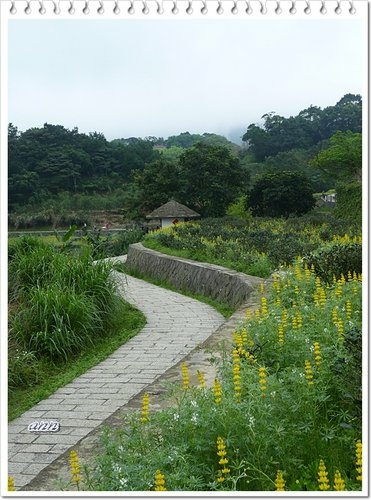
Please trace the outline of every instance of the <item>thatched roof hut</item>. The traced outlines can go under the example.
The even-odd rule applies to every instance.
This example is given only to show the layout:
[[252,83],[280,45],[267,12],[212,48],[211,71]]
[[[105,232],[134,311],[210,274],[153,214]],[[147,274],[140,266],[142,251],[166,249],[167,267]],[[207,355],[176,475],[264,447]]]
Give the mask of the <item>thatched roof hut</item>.
[[159,207],[145,217],[148,219],[160,219],[161,223],[161,227],[166,227],[172,224],[179,222],[183,222],[187,220],[199,217],[201,216],[198,213],[186,206],[177,202],[174,200],[170,200],[170,201]]

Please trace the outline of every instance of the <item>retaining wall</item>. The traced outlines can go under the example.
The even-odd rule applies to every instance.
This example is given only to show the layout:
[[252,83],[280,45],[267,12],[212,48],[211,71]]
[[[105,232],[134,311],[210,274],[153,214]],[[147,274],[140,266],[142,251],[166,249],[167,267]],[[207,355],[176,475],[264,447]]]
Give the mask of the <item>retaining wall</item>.
[[247,301],[253,289],[259,284],[265,281],[264,279],[252,276],[225,268],[220,266],[167,255],[144,247],[140,242],[129,246],[126,264],[129,270],[135,270],[147,276],[166,280],[178,288],[188,290],[194,293],[198,293],[229,304],[235,308]]

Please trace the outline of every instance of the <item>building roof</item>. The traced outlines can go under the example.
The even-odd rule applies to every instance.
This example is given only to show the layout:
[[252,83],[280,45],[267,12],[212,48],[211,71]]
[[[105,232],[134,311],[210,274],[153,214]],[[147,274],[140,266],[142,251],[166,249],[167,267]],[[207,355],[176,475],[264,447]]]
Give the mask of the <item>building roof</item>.
[[170,201],[161,206],[146,216],[146,218],[165,218],[169,217],[170,218],[174,217],[189,218],[199,217],[201,215],[186,206],[179,203],[174,200],[170,200]]

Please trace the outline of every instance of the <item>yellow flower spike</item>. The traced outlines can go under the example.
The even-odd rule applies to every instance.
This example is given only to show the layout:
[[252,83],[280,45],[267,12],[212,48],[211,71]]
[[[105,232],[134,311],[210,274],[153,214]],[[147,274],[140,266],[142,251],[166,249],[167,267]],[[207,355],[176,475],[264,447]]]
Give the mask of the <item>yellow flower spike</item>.
[[284,342],[284,333],[282,324],[281,324],[279,325],[278,326],[278,343],[282,346]]
[[260,286],[260,293],[263,294],[264,292],[264,283],[261,283]]
[[351,271],[348,271],[347,275],[347,279],[348,281],[352,281],[353,279]]
[[336,325],[338,332],[339,339],[342,341],[344,340],[344,325],[343,320],[339,318],[337,321]]
[[325,308],[326,302],[327,301],[326,294],[325,290],[321,287],[319,290],[319,296],[318,300],[320,308],[323,309]]
[[325,491],[330,489],[330,486],[328,478],[328,473],[324,462],[321,458],[318,471],[318,480],[319,488],[321,491]]
[[261,310],[257,309],[255,311],[255,317],[258,321],[260,318],[260,311]]
[[311,366],[311,364],[309,360],[305,360],[305,371],[306,375],[305,377],[308,383],[308,385],[312,385],[314,384],[313,379],[313,372]]
[[160,470],[157,470],[155,474],[155,480],[154,491],[167,491],[165,484],[165,478],[164,474],[162,474]]
[[241,337],[242,343],[243,345],[247,345],[248,341],[248,336],[246,328],[243,328],[241,332]]
[[303,319],[301,314],[299,310],[298,309],[296,316],[297,321],[297,325],[298,329],[301,329],[303,325]]
[[258,371],[259,381],[261,392],[262,397],[265,397],[266,395],[267,383],[267,375],[266,368],[264,367],[259,367]]
[[224,440],[222,437],[218,436],[217,439],[217,455],[219,458],[218,464],[221,466],[218,472],[217,478],[217,482],[221,483],[224,482],[226,474],[230,473],[230,469],[227,467],[228,461],[226,448]]
[[8,491],[16,491],[14,480],[14,477],[12,476],[8,476]]
[[340,473],[337,469],[335,472],[334,479],[334,486],[333,486],[335,491],[345,491],[345,482],[342,478]]
[[75,482],[78,490],[79,488],[79,483],[81,480],[80,470],[80,466],[77,452],[75,450],[71,450],[69,457],[71,479],[74,484]]
[[313,346],[314,350],[314,354],[315,362],[317,369],[318,370],[320,370],[321,362],[322,360],[321,355],[321,351],[319,342],[314,342]]
[[297,320],[296,316],[292,318],[292,324],[293,330],[297,330],[298,328]]
[[285,482],[283,478],[283,473],[280,469],[279,471],[278,469],[275,481],[276,491],[285,491]]
[[261,309],[262,317],[265,318],[268,316],[268,312],[267,299],[265,297],[261,297]]
[[338,320],[338,316],[337,309],[335,308],[333,308],[332,313],[332,320],[335,325],[336,325]]
[[197,375],[199,383],[199,387],[204,389],[205,387],[206,389],[206,384],[205,379],[203,373],[199,370],[197,370]]
[[142,402],[141,421],[143,423],[144,423],[148,422],[149,418],[149,394],[147,393],[146,392],[143,396]]
[[246,312],[246,320],[249,321],[252,319],[252,314],[250,309],[247,309]]
[[362,483],[362,453],[363,449],[362,448],[362,444],[361,440],[358,440],[356,443],[356,470],[358,474],[357,478],[356,476],[357,481],[361,481]]
[[241,398],[241,385],[240,378],[241,380],[240,373],[240,358],[236,349],[234,349],[233,352],[233,376],[234,392],[235,398],[237,402],[240,402]]
[[216,404],[220,404],[221,403],[222,391],[221,385],[218,379],[215,378],[213,388],[214,395],[214,399]]
[[181,365],[182,378],[183,384],[183,390],[188,390],[190,387],[190,381],[188,368],[186,364],[186,363],[183,362]]

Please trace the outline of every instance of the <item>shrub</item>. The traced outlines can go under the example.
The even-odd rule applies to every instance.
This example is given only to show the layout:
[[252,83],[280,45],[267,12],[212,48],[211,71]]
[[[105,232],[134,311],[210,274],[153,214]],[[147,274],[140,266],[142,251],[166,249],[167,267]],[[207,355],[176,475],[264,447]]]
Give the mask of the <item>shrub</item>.
[[304,257],[303,260],[310,268],[313,264],[316,273],[322,279],[331,282],[334,276],[339,280],[343,274],[346,279],[349,271],[351,273],[362,273],[362,244],[354,241],[335,241],[319,248]]

